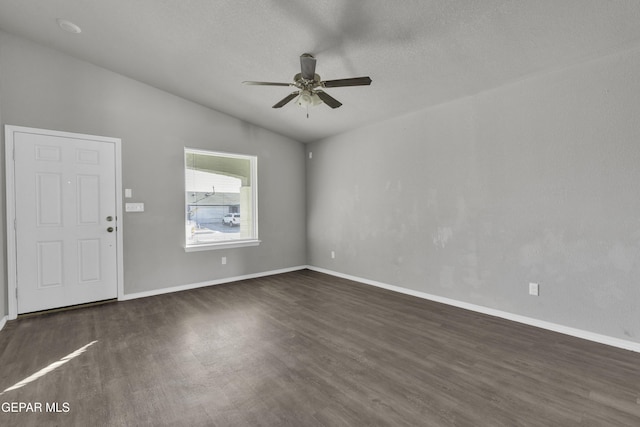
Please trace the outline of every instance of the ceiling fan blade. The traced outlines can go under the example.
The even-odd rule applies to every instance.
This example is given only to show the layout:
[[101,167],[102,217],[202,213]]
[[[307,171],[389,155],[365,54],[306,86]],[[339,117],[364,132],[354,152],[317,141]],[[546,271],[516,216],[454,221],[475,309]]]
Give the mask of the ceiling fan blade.
[[322,101],[330,107],[334,109],[339,107],[343,104],[325,92],[320,90],[318,90],[315,92]]
[[290,83],[267,82],[253,81],[244,81],[241,83],[248,85],[255,85],[276,86],[295,86],[294,84]]
[[297,92],[293,92],[274,105],[273,106],[272,108],[280,108],[287,104],[288,103],[297,96],[299,95],[299,91],[295,91]]
[[370,85],[372,81],[367,75],[366,77],[361,77],[342,79],[333,80],[329,80],[321,82],[322,87],[340,87],[353,86]]
[[310,80],[314,80],[316,64],[316,60],[311,54],[305,53],[300,56],[301,71],[301,75],[303,79]]

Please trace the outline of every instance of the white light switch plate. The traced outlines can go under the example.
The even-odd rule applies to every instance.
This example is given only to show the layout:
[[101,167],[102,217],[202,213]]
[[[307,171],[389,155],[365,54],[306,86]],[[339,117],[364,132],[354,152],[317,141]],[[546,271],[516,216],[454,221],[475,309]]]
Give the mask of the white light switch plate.
[[144,203],[126,203],[125,206],[125,211],[128,212],[144,212]]
[[539,284],[530,282],[529,285],[529,293],[530,295],[539,296]]

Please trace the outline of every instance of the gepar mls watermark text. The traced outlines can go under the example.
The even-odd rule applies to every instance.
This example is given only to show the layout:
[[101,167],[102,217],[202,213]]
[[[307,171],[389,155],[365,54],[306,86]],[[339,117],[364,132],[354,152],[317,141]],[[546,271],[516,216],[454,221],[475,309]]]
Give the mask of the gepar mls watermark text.
[[0,409],[2,413],[66,413],[70,412],[70,406],[69,402],[2,402]]

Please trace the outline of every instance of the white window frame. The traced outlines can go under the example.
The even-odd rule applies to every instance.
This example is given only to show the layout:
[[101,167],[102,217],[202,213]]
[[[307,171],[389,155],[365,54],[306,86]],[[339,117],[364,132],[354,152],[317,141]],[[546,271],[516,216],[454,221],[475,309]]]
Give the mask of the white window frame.
[[188,219],[187,206],[188,205],[186,184],[187,158],[188,153],[200,155],[205,155],[222,157],[249,160],[250,164],[251,200],[251,212],[253,236],[250,238],[244,238],[228,240],[217,242],[194,244],[188,244],[186,229],[184,236],[184,246],[185,252],[191,252],[222,249],[227,249],[243,247],[258,246],[261,242],[258,238],[258,205],[257,156],[232,153],[208,150],[196,149],[185,147],[183,155],[184,163],[185,181],[183,187],[185,198],[184,204],[185,218],[184,224],[187,224]]

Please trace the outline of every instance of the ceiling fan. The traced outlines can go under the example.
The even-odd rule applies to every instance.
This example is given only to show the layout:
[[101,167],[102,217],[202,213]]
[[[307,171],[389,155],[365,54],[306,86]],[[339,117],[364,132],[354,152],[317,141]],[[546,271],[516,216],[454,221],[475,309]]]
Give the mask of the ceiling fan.
[[369,76],[332,80],[322,81],[319,75],[315,74],[316,60],[310,53],[305,53],[300,56],[301,72],[295,75],[292,83],[263,82],[255,81],[244,81],[243,84],[252,85],[281,86],[286,86],[295,87],[299,90],[291,93],[274,105],[273,108],[281,108],[298,96],[296,103],[303,108],[316,105],[323,103],[334,109],[339,107],[343,104],[331,96],[320,88],[329,88],[338,87],[370,85],[372,81]]

